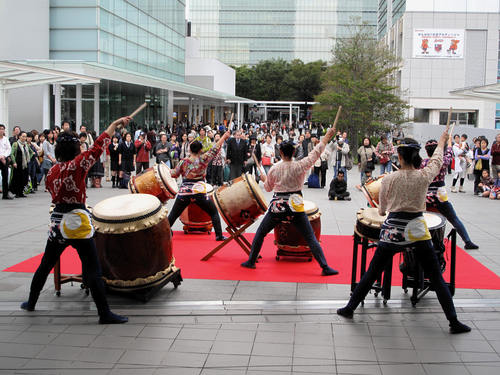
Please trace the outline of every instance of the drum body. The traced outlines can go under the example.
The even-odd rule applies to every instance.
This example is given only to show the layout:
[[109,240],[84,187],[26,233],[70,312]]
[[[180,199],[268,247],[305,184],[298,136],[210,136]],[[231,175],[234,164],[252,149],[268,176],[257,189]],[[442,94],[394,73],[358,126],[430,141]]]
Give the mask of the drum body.
[[355,227],[355,232],[361,237],[367,238],[374,242],[378,242],[380,235],[381,227],[387,216],[379,216],[377,208],[361,208],[356,215],[357,219]]
[[220,214],[228,226],[234,228],[238,228],[254,220],[267,211],[268,206],[261,189],[253,177],[247,173],[233,180],[227,185],[222,186],[215,191],[214,197],[215,203]]
[[178,186],[174,178],[171,177],[170,169],[166,165],[165,163],[161,162],[160,164],[156,164],[152,167],[144,171],[140,174],[131,178],[129,182],[129,189],[131,193],[151,194],[157,197],[162,203],[166,203],[169,199],[173,199],[176,195],[178,191]]
[[377,207],[379,203],[379,196],[382,180],[386,175],[385,173],[377,178],[371,179],[361,186],[361,190],[367,199],[371,207]]
[[[210,215],[200,208],[195,202],[191,202],[187,208],[183,211],[180,217],[181,221],[184,225],[183,229],[185,233],[194,232],[206,232],[210,233],[213,226]],[[207,193],[205,194],[209,195],[210,199],[214,199],[213,198],[214,189],[212,185],[206,183]]]
[[171,273],[177,270],[174,264],[170,227],[167,216],[167,210],[155,196],[143,194],[132,194],[113,197],[100,202],[93,209],[93,222],[96,230],[95,239],[104,279],[107,287],[114,291],[127,292],[140,292],[162,284]]
[[[291,222],[282,222],[275,226],[274,233],[275,240],[274,242],[278,249],[278,255],[293,256],[306,256],[310,258],[312,257],[310,248],[302,235]],[[304,208],[317,240],[320,241],[321,231],[321,213],[315,202],[304,200]]]
[[434,248],[437,254],[443,254],[445,251],[445,247],[444,242],[446,226],[446,218],[438,213],[430,212],[426,212],[423,214],[425,219],[431,235]]

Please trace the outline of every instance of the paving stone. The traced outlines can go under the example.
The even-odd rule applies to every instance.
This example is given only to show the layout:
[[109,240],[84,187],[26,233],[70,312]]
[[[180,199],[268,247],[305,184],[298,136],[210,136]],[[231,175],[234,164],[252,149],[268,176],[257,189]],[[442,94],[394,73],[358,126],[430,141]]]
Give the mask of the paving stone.
[[256,336],[256,332],[251,330],[240,330],[226,329],[222,329],[217,332],[216,341],[228,341],[249,342],[253,342]]
[[143,350],[126,350],[119,360],[119,363],[125,364],[146,365],[161,365],[162,359],[166,356],[164,352],[149,351]]
[[253,343],[249,342],[236,342],[218,341],[214,341],[211,349],[211,353],[220,354],[230,354],[251,355]]
[[51,342],[55,345],[68,346],[79,346],[86,347],[90,345],[94,341],[95,337],[94,335],[71,334],[61,334]]
[[66,360],[64,361],[72,360],[76,360],[84,348],[79,347],[75,346],[61,346],[51,345],[46,347],[35,357],[42,359]]
[[196,353],[209,353],[212,347],[213,342],[209,341],[191,340],[175,340],[171,346],[169,351],[173,352]]
[[255,343],[252,350],[252,356],[256,355],[267,356],[290,357],[292,357],[293,353],[293,344],[284,344],[262,343]]

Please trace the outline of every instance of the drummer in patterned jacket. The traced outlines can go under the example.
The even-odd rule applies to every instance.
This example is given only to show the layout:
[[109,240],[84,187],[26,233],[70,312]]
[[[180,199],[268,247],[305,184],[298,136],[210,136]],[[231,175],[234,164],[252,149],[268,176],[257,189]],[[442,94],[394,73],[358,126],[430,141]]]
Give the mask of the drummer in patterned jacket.
[[52,197],[52,202],[55,206],[51,219],[49,236],[41,263],[34,275],[32,282],[28,301],[22,303],[21,308],[29,311],[33,311],[49,273],[59,259],[66,247],[71,246],[76,249],[81,260],[84,284],[89,287],[98,311],[100,324],[114,324],[127,322],[128,318],[112,313],[109,308],[105,293],[95,242],[93,238],[94,231],[90,215],[85,206],[86,198],[86,186],[85,181],[88,171],[100,156],[114,134],[118,125],[126,126],[130,122],[130,117],[123,117],[113,122],[94,142],[88,151],[81,152],[79,139],[70,132],[63,132],[59,134],[54,152],[58,163],[49,170],[46,180],[46,185]]
[[413,139],[405,138],[397,150],[401,168],[397,171],[388,175],[383,179],[379,196],[380,204],[378,208],[379,215],[384,216],[388,211],[388,215],[381,227],[380,235],[377,248],[371,261],[369,268],[355,288],[347,305],[337,310],[338,314],[347,318],[352,318],[354,311],[367,295],[375,280],[397,252],[401,252],[410,246],[415,249],[414,254],[428,277],[449,322],[449,331],[453,334],[468,332],[472,329],[457,319],[457,315],[449,288],[442,277],[440,266],[433,245],[432,238],[423,215],[425,208],[427,188],[441,169],[443,162],[443,151],[448,138],[449,125],[439,140],[435,151],[432,157],[424,168],[420,169],[421,159],[419,155],[420,145]]
[[[459,218],[458,218],[453,206],[449,200],[445,186],[445,178],[448,167],[451,163],[453,155],[451,144],[451,136],[445,150],[443,160],[443,166],[428,188],[426,202],[428,208],[435,208],[451,223],[465,243],[465,249],[478,249],[478,246],[472,242],[464,225]],[[425,146],[426,151],[429,158],[422,160],[421,168],[425,167],[434,153],[438,144],[437,140],[428,140]]]
[[254,268],[265,237],[277,224],[284,220],[290,221],[306,240],[314,257],[322,269],[322,275],[326,276],[339,274],[336,270],[328,266],[322,249],[314,234],[312,227],[305,212],[301,189],[306,175],[324,150],[326,146],[335,133],[335,128],[330,128],[322,139],[306,157],[298,161],[291,161],[295,150],[293,142],[288,141],[281,144],[280,151],[282,162],[274,165],[269,171],[267,177],[261,174],[261,178],[264,182],[264,188],[268,191],[274,190],[274,194],[267,212],[258,228],[252,244],[249,259],[240,265],[247,268]]
[[190,155],[180,161],[176,168],[172,172],[172,177],[177,178],[183,175],[183,181],[181,185],[176,199],[168,218],[171,227],[187,206],[192,202],[196,203],[198,206],[210,215],[216,236],[216,241],[224,241],[220,219],[214,203],[207,194],[205,179],[207,171],[207,167],[211,160],[217,156],[226,140],[231,135],[228,130],[208,152],[203,152],[201,142],[195,140],[189,145],[190,149]]

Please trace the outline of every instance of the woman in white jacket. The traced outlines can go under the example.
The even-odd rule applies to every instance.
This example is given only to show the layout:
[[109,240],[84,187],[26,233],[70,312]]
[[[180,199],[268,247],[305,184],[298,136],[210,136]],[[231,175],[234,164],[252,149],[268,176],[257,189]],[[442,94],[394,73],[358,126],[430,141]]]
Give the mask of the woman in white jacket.
[[456,193],[457,191],[456,184],[458,179],[460,179],[460,185],[458,191],[464,193],[465,193],[464,187],[463,187],[466,175],[467,165],[466,155],[467,151],[464,146],[464,144],[460,142],[460,138],[456,134],[455,141],[458,137],[458,143],[456,140],[452,148],[454,160],[454,171],[451,192]]
[[331,151],[331,163],[334,167],[334,178],[337,177],[338,170],[343,170],[344,172],[345,179],[347,182],[347,171],[346,164],[348,156],[350,149],[348,144],[344,142],[344,138],[339,138],[334,142],[329,144],[327,149]]

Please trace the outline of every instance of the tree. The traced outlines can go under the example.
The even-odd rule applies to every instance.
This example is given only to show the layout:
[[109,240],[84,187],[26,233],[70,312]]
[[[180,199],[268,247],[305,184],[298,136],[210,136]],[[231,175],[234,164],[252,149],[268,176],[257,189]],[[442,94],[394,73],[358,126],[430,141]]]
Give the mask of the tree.
[[381,45],[373,38],[373,34],[364,26],[358,26],[350,38],[338,40],[333,52],[333,60],[322,75],[323,89],[320,94],[315,97],[315,101],[321,103],[313,107],[313,120],[332,124],[339,105],[343,107],[337,128],[347,131],[357,141],[359,135],[370,135],[381,130],[387,130],[391,124],[400,124],[405,121],[405,111],[409,106],[395,94],[397,87],[392,84],[393,78],[399,69],[400,59],[390,52],[386,47]]
[[271,60],[265,60],[252,67],[245,66],[233,67],[236,71],[236,95],[254,100],[273,101],[313,101],[314,96],[320,92],[321,88],[321,75],[327,65],[322,61],[311,62],[306,64],[300,60],[295,60],[288,62],[282,59],[273,59]]

